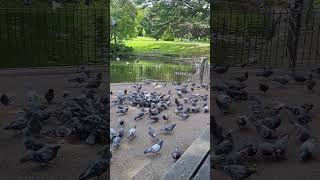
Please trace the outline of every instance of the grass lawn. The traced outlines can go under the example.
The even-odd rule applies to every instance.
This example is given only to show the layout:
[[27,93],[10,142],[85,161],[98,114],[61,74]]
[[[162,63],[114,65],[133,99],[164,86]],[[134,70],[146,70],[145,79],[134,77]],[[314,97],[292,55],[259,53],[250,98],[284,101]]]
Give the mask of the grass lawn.
[[137,55],[151,55],[158,56],[181,57],[201,57],[205,56],[209,57],[210,47],[209,49],[210,45],[209,42],[194,42],[172,41],[166,41],[160,40],[156,41],[155,39],[147,37],[138,37],[127,41],[125,41],[125,44],[129,46],[134,48],[134,53]]

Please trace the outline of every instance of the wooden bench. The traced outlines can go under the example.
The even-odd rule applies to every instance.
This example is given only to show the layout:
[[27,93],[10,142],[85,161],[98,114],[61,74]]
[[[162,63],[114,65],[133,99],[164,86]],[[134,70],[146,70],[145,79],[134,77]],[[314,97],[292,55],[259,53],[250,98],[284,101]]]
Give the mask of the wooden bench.
[[180,158],[164,176],[163,176],[162,180],[181,180],[181,179],[185,180],[189,179],[202,180],[210,179],[210,154],[209,156],[210,148],[210,129],[208,128],[201,133],[201,134],[184,153]]

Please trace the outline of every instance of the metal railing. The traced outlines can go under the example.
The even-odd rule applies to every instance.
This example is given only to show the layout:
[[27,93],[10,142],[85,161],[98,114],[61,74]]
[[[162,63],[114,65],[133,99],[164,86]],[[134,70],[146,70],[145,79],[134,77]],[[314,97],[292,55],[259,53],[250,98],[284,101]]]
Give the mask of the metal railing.
[[56,9],[46,8],[0,8],[0,51],[1,57],[0,64],[0,68],[23,67],[55,66],[64,65],[93,64],[102,64],[107,62],[109,53],[108,47],[109,37],[109,18],[108,8],[89,6],[84,8],[75,6]]
[[111,63],[110,68],[110,79],[111,83],[130,82],[140,82],[149,80],[152,81],[178,82],[209,83],[210,81],[210,72],[209,63],[205,66],[196,65],[178,64],[139,64],[133,63],[129,64],[121,63]]
[[258,67],[269,66],[283,68],[309,68],[314,66],[320,64],[320,13],[316,11],[288,11],[282,7],[277,8],[267,8],[260,10],[255,9],[247,10],[240,9],[216,10],[211,13],[211,57],[213,64],[228,64],[232,66],[240,66],[248,63],[253,64]]

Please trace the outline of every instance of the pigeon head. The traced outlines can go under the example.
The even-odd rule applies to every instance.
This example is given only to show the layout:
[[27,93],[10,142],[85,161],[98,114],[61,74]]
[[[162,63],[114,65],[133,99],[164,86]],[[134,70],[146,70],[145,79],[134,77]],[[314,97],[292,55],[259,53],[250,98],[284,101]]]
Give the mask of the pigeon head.
[[159,145],[161,147],[164,141],[162,140],[158,143]]

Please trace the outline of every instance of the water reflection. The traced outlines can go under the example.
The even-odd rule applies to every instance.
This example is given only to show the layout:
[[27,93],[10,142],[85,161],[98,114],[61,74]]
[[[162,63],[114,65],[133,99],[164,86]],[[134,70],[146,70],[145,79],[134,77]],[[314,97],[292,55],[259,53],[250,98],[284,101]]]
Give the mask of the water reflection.
[[111,83],[128,82],[136,82],[148,80],[161,81],[185,81],[189,80],[191,81],[196,79],[195,75],[197,71],[196,66],[194,65],[182,64],[165,62],[157,61],[139,61],[139,64],[133,61],[127,62],[112,62],[110,67],[111,77]]

